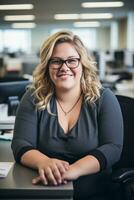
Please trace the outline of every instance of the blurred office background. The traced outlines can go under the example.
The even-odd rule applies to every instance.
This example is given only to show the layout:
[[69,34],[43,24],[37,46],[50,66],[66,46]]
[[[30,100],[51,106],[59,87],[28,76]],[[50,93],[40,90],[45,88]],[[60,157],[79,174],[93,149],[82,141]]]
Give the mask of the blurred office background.
[[[6,152],[11,151],[3,140],[12,140],[16,111],[21,98],[25,91],[26,86],[31,83],[33,71],[39,62],[40,61],[39,54],[40,48],[44,40],[53,33],[61,29],[70,29],[82,39],[89,52],[97,63],[98,74],[103,85],[110,88],[116,94],[134,97],[134,0],[67,0],[0,0],[0,141],[1,139],[0,146],[6,161]],[[128,132],[133,133],[133,128],[132,124],[133,116],[133,111],[130,115],[130,112],[133,105],[130,100],[120,102],[123,108],[122,110],[125,117],[124,129],[128,136],[124,134],[125,138],[123,155],[119,166],[123,164],[128,167],[133,166],[133,160],[130,151],[134,141]],[[14,190],[8,184],[6,178],[5,187],[14,194]],[[130,195],[130,188],[128,188],[128,182],[125,180],[124,182],[127,186],[126,190]],[[131,172],[125,170],[125,176],[123,175],[121,179]],[[14,176],[14,167],[13,169],[13,176],[11,173],[11,181]],[[19,190],[23,189],[20,183],[19,186]],[[16,183],[13,178],[13,188]],[[133,194],[134,184],[131,189]],[[116,175],[115,179],[120,181]],[[128,158],[126,164],[126,158]],[[128,143],[130,143],[128,148]]]
[[81,37],[87,48],[97,63],[98,73],[102,82],[105,87],[109,87],[116,93],[134,97],[134,0],[124,0],[120,1],[112,0],[108,1],[104,0],[96,0],[97,3],[104,2],[101,4],[97,4],[92,0],[18,0],[0,0],[0,80],[6,77],[10,77],[14,78],[19,77],[23,77],[31,79],[31,76],[34,69],[39,62],[39,51],[43,41],[50,35],[56,31],[62,29],[70,29]]

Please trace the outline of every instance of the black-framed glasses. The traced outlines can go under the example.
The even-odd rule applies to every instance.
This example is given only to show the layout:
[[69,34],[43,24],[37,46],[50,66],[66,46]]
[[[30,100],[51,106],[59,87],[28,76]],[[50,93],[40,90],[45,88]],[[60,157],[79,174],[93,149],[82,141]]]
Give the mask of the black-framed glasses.
[[50,68],[53,69],[60,69],[64,63],[65,63],[68,68],[73,69],[78,67],[79,65],[80,58],[69,58],[65,60],[58,58],[51,58],[48,63]]

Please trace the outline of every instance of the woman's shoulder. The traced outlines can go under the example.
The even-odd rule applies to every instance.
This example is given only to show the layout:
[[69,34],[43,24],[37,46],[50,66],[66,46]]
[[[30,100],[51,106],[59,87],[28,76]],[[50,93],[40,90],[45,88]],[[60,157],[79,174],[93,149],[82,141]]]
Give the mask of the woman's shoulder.
[[21,102],[25,103],[28,102],[32,102],[30,103],[35,104],[36,100],[36,98],[34,94],[34,89],[30,88],[31,87],[28,87],[25,92],[23,96],[22,97]]
[[118,102],[117,101],[116,95],[112,92],[114,91],[110,91],[112,90],[108,88],[101,88],[100,93],[100,97],[97,99],[96,104],[98,107],[101,107],[101,105],[108,105],[106,104],[110,105],[112,103]]
[[115,96],[113,92],[108,88],[106,88],[102,87],[100,90],[100,95],[96,100],[94,103],[88,102],[88,105],[94,106],[98,105],[97,106],[103,102],[105,98],[106,99],[110,99],[112,97],[110,96]]
[[105,98],[108,98],[115,97],[115,95],[111,89],[107,88],[104,88],[104,87],[100,89],[100,96],[99,100],[101,101]]

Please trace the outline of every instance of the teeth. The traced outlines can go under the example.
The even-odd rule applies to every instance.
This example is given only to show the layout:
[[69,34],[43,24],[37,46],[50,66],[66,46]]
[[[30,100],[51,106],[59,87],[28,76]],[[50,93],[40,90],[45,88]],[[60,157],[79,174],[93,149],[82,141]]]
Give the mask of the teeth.
[[68,75],[69,76],[73,76],[70,74],[61,74],[58,76],[64,76]]

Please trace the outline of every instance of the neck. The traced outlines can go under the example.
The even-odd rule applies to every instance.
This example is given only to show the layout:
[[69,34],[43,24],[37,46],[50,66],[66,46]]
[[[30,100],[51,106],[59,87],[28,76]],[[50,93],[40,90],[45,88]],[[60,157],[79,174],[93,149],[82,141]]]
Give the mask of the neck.
[[75,102],[76,100],[77,99],[78,99],[82,92],[81,89],[76,89],[75,87],[75,90],[63,91],[56,91],[56,97],[59,101],[67,103],[66,102],[70,103],[68,102]]
[[75,97],[73,92],[73,95],[72,93],[70,94],[66,93],[67,96],[64,95],[64,98],[63,96],[59,96],[62,98],[60,100],[57,96],[56,98],[58,106],[59,104],[60,109],[64,114],[66,116],[72,112],[77,106],[78,109],[78,105],[80,106],[81,101],[82,93],[79,93],[79,95],[76,95],[76,90],[75,93]]

